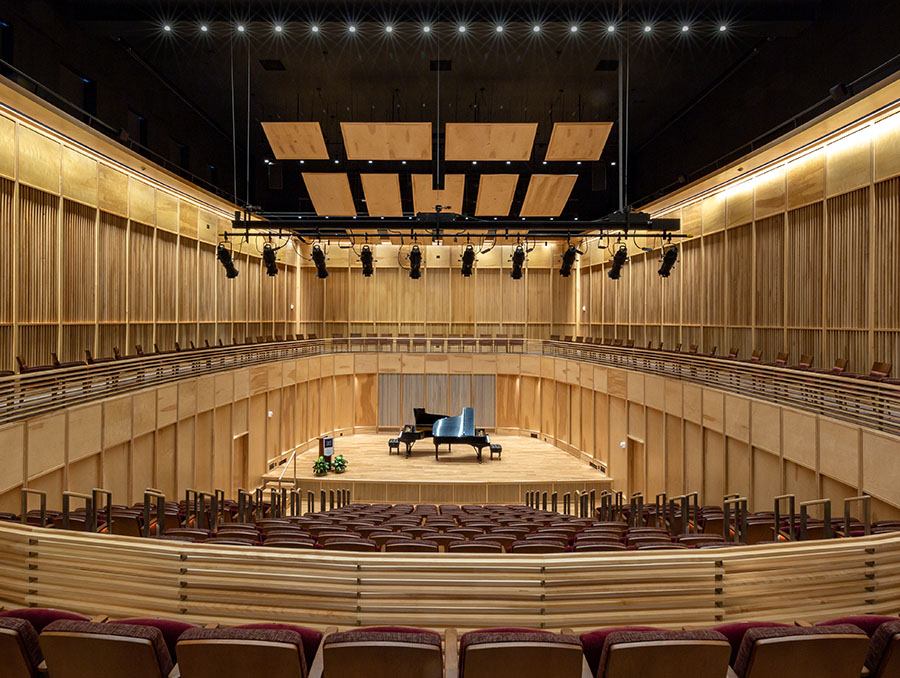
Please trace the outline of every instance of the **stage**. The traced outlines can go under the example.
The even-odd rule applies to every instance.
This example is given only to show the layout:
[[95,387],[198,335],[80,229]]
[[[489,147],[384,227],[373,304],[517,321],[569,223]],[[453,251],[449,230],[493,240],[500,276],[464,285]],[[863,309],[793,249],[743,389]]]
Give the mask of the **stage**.
[[[342,475],[331,472],[326,477],[316,477],[311,469],[319,451],[311,449],[296,456],[296,483],[301,492],[351,488],[353,501],[366,502],[459,503],[523,503],[525,491],[558,492],[560,503],[564,492],[610,489],[613,481],[606,474],[566,452],[538,439],[513,435],[491,434],[491,442],[502,445],[502,457],[491,460],[487,448],[483,453],[483,463],[479,464],[474,450],[468,445],[455,445],[451,453],[442,445],[438,461],[434,456],[434,444],[427,439],[416,442],[410,458],[405,458],[405,445],[400,445],[401,454],[388,454],[388,440],[397,434],[359,434],[334,438],[334,455],[342,455],[350,462]],[[265,480],[270,485],[282,475],[288,486],[293,485],[295,464],[290,463],[266,473]]]

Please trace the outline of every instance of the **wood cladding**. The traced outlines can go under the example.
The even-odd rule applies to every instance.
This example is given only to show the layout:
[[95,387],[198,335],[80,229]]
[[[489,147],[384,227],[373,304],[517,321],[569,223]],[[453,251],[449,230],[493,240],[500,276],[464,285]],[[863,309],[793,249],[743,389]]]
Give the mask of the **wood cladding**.
[[[47,364],[53,351],[63,360],[83,360],[85,348],[97,355],[111,356],[114,346],[124,354],[133,353],[135,343],[152,352],[154,342],[164,350],[172,348],[174,342],[232,341],[233,337],[282,336],[296,332],[297,277],[294,250],[279,262],[279,277],[261,279],[258,251],[236,255],[242,275],[236,280],[226,280],[215,256],[216,233],[222,225],[214,213],[138,176],[123,171],[53,138],[19,120],[0,115],[0,128],[20,130],[24,143],[14,146],[15,135],[0,135],[0,143],[9,144],[2,151],[17,160],[10,178],[0,178],[0,239],[0,369],[12,369],[15,355],[22,355],[32,365]],[[182,197],[194,189],[167,176]],[[234,289],[243,289],[237,309]]]

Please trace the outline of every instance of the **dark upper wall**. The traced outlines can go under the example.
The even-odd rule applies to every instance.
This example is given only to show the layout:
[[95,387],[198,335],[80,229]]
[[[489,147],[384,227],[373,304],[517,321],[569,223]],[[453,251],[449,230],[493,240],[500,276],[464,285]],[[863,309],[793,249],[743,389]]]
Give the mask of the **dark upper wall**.
[[[107,38],[95,38],[45,0],[4,0],[0,5],[0,20],[8,24],[12,35],[12,63],[14,67],[80,107],[85,107],[99,119],[116,130],[130,131],[129,139],[140,143],[137,113],[146,120],[146,145],[152,152],[205,181],[214,181],[219,187],[231,192],[232,172],[230,120],[223,124],[213,119],[204,119],[202,104],[191,102],[189,94],[182,97],[171,90],[164,81],[128,53],[126,44]],[[74,110],[9,69],[4,69],[2,73],[78,118]],[[80,78],[89,79],[88,90],[95,88],[93,111],[90,92],[84,99],[85,84]],[[148,155],[152,160],[160,161],[160,157]]]

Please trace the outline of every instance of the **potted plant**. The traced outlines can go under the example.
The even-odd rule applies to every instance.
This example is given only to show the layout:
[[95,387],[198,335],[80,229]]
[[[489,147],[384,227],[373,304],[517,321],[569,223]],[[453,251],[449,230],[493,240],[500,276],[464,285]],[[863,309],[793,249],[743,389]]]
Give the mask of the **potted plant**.
[[348,464],[347,460],[341,455],[334,456],[332,463],[332,467],[336,473],[342,473],[345,471]]
[[329,464],[327,460],[323,457],[319,456],[313,465],[313,470],[316,476],[322,476],[326,475],[329,469]]

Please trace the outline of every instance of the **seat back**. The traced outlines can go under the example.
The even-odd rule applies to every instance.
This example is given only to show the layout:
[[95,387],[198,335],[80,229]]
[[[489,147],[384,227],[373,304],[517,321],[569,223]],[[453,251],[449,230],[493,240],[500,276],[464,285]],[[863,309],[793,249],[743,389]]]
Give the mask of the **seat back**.
[[514,676],[518,678],[569,678],[581,675],[584,662],[584,656],[580,642],[573,636],[543,633],[521,629],[478,631],[466,634],[461,638],[459,678],[496,678],[500,676]]
[[43,659],[40,648],[38,636],[31,624],[23,619],[11,618],[0,618],[0,664],[3,668],[3,675],[7,678],[34,678],[38,675],[37,670]]
[[163,634],[157,628],[119,624],[107,624],[64,620],[55,622],[46,627],[39,638],[49,673],[55,678],[120,678],[125,675],[131,678],[167,678],[173,667],[171,658],[164,642]]
[[754,628],[746,632],[733,669],[740,678],[770,678],[774,676],[790,676],[794,678],[859,678],[869,647],[869,637],[860,629],[852,625],[835,625],[804,628]]
[[877,629],[872,638],[872,643],[865,664],[873,678],[887,678],[900,675],[900,620],[882,623]]
[[892,363],[875,361],[873,364],[869,376],[876,378],[884,378],[889,376],[892,369]]
[[406,676],[420,678],[440,678],[444,675],[440,636],[436,633],[401,627],[376,627],[333,634],[326,638],[323,648],[323,659],[325,675],[349,678],[396,678]]
[[730,646],[725,636],[713,631],[668,632],[664,631],[616,631],[607,636],[601,657],[597,678],[630,678],[639,676],[643,678],[722,678],[727,673],[730,654]]
[[246,676],[264,676],[268,678],[306,678],[307,671],[301,635],[293,631],[253,629],[191,629],[182,634],[177,644],[180,671],[183,678],[236,678]]

